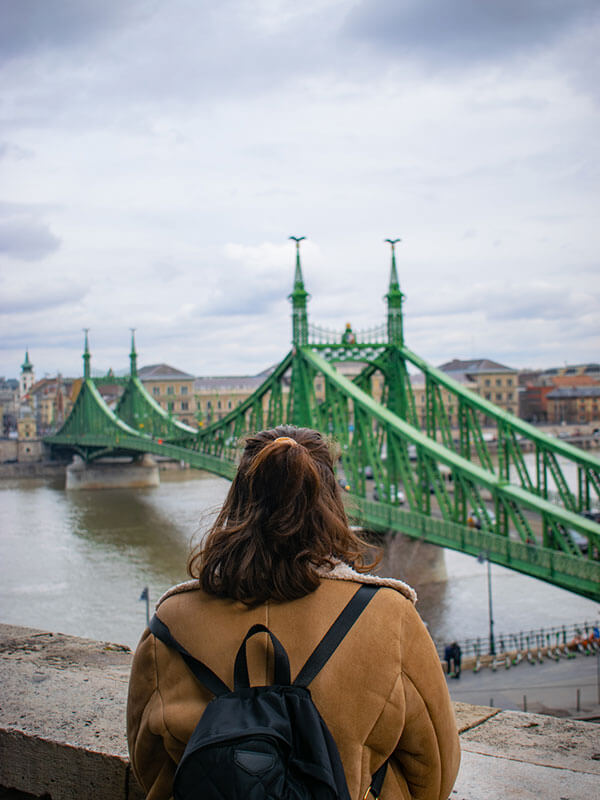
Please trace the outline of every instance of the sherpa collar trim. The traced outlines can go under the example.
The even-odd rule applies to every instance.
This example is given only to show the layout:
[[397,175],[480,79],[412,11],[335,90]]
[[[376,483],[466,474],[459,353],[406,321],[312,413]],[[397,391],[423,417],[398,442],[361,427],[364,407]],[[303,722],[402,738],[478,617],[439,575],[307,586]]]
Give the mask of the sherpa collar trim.
[[402,594],[414,603],[417,601],[417,595],[414,589],[406,583],[398,579],[382,577],[368,573],[360,573],[355,570],[344,562],[337,561],[333,569],[329,570],[325,567],[318,568],[318,573],[324,578],[338,580],[352,581],[386,587],[394,589]]
[[[414,589],[404,582],[398,579],[382,577],[368,573],[360,573],[341,561],[336,561],[332,570],[324,566],[317,569],[318,574],[324,579],[351,581],[391,588],[399,592],[413,603],[417,602],[417,595]],[[157,609],[168,597],[180,593],[199,589],[199,583],[197,579],[193,579],[174,586],[165,592],[155,605]]]

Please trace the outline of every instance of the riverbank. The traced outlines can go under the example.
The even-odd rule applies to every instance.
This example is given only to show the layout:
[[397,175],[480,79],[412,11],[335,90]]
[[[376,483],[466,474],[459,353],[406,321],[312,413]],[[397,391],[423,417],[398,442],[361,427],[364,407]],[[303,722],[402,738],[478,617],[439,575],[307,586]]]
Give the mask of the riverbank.
[[[64,477],[66,467],[70,464],[72,459],[65,460],[19,461],[0,463],[0,480],[36,478],[45,478]],[[184,463],[179,461],[155,459],[160,472],[183,471],[191,469]]]
[[70,459],[63,461],[28,461],[4,463],[0,464],[0,480],[36,478],[52,478],[64,476],[66,467],[70,463]]

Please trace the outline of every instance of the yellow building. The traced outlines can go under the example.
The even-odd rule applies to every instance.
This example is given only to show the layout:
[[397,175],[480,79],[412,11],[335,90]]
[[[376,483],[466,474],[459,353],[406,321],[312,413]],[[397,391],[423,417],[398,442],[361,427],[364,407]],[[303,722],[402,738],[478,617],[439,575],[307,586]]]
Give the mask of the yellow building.
[[[194,385],[195,396],[197,404],[199,425],[204,426],[220,420],[237,407],[262,385],[272,372],[274,368],[270,368],[254,376],[209,376],[196,378]],[[289,393],[289,384],[284,377],[282,391],[282,400],[285,406],[287,402]],[[269,395],[263,397],[263,413],[267,414],[269,402]]]
[[508,412],[517,416],[519,407],[518,396],[518,379],[516,370],[488,359],[461,360],[455,359],[440,366],[439,369],[488,401]]
[[548,421],[552,423],[592,423],[600,421],[600,385],[580,386],[556,388],[546,395]]
[[33,384],[29,391],[29,397],[34,413],[38,430],[42,434],[60,427],[71,411],[73,404],[73,387],[74,381],[70,379],[64,379],[59,375],[52,378],[44,378]]
[[[418,373],[410,376],[411,389],[415,400],[415,407],[420,426],[426,428],[426,413],[425,378],[424,373]],[[447,413],[451,427],[458,427],[458,402],[456,397],[450,392],[442,388],[441,393],[442,401]],[[477,385],[472,381],[462,380],[454,378],[464,386],[473,392],[478,393]]]
[[27,414],[19,417],[17,423],[18,439],[20,440],[36,438],[37,432],[35,418],[31,415]]
[[155,364],[138,369],[138,376],[143,383],[146,390],[163,409],[171,414],[180,421],[189,425],[196,425],[196,419],[197,405],[194,392],[194,376],[181,371],[166,364]]

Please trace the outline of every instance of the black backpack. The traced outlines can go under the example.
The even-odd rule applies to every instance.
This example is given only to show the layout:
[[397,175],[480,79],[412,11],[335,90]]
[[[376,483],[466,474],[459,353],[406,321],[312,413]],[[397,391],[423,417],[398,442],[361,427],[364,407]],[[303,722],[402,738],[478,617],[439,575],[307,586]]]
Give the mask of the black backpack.
[[[176,772],[173,787],[173,800],[339,800],[350,800],[339,752],[332,736],[312,700],[308,685],[321,670],[375,593],[378,587],[363,584],[350,600],[313,652],[292,684],[288,656],[280,641],[262,623],[251,626],[240,647],[235,662],[233,691],[209,668],[189,654],[172,636],[162,621],[155,614],[150,623],[150,631],[164,643],[179,652],[200,683],[216,695],[205,710],[189,740]],[[269,634],[274,650],[274,684],[250,687],[246,655],[246,640],[260,632]],[[377,799],[385,776],[386,761],[373,777],[370,791]]]

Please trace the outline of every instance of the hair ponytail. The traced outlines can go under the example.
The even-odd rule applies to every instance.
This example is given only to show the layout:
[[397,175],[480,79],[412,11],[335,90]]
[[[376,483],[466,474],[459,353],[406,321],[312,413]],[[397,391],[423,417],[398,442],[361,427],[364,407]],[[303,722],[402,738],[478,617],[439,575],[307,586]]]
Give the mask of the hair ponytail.
[[191,554],[187,569],[193,577],[198,577],[204,590],[214,595],[234,598],[250,605],[257,605],[269,599],[292,600],[314,591],[321,581],[316,569],[327,565],[331,568],[338,558],[364,571],[363,561],[367,547],[349,528],[328,445],[318,432],[309,429],[283,426],[249,437],[236,474],[222,509],[203,543]]

